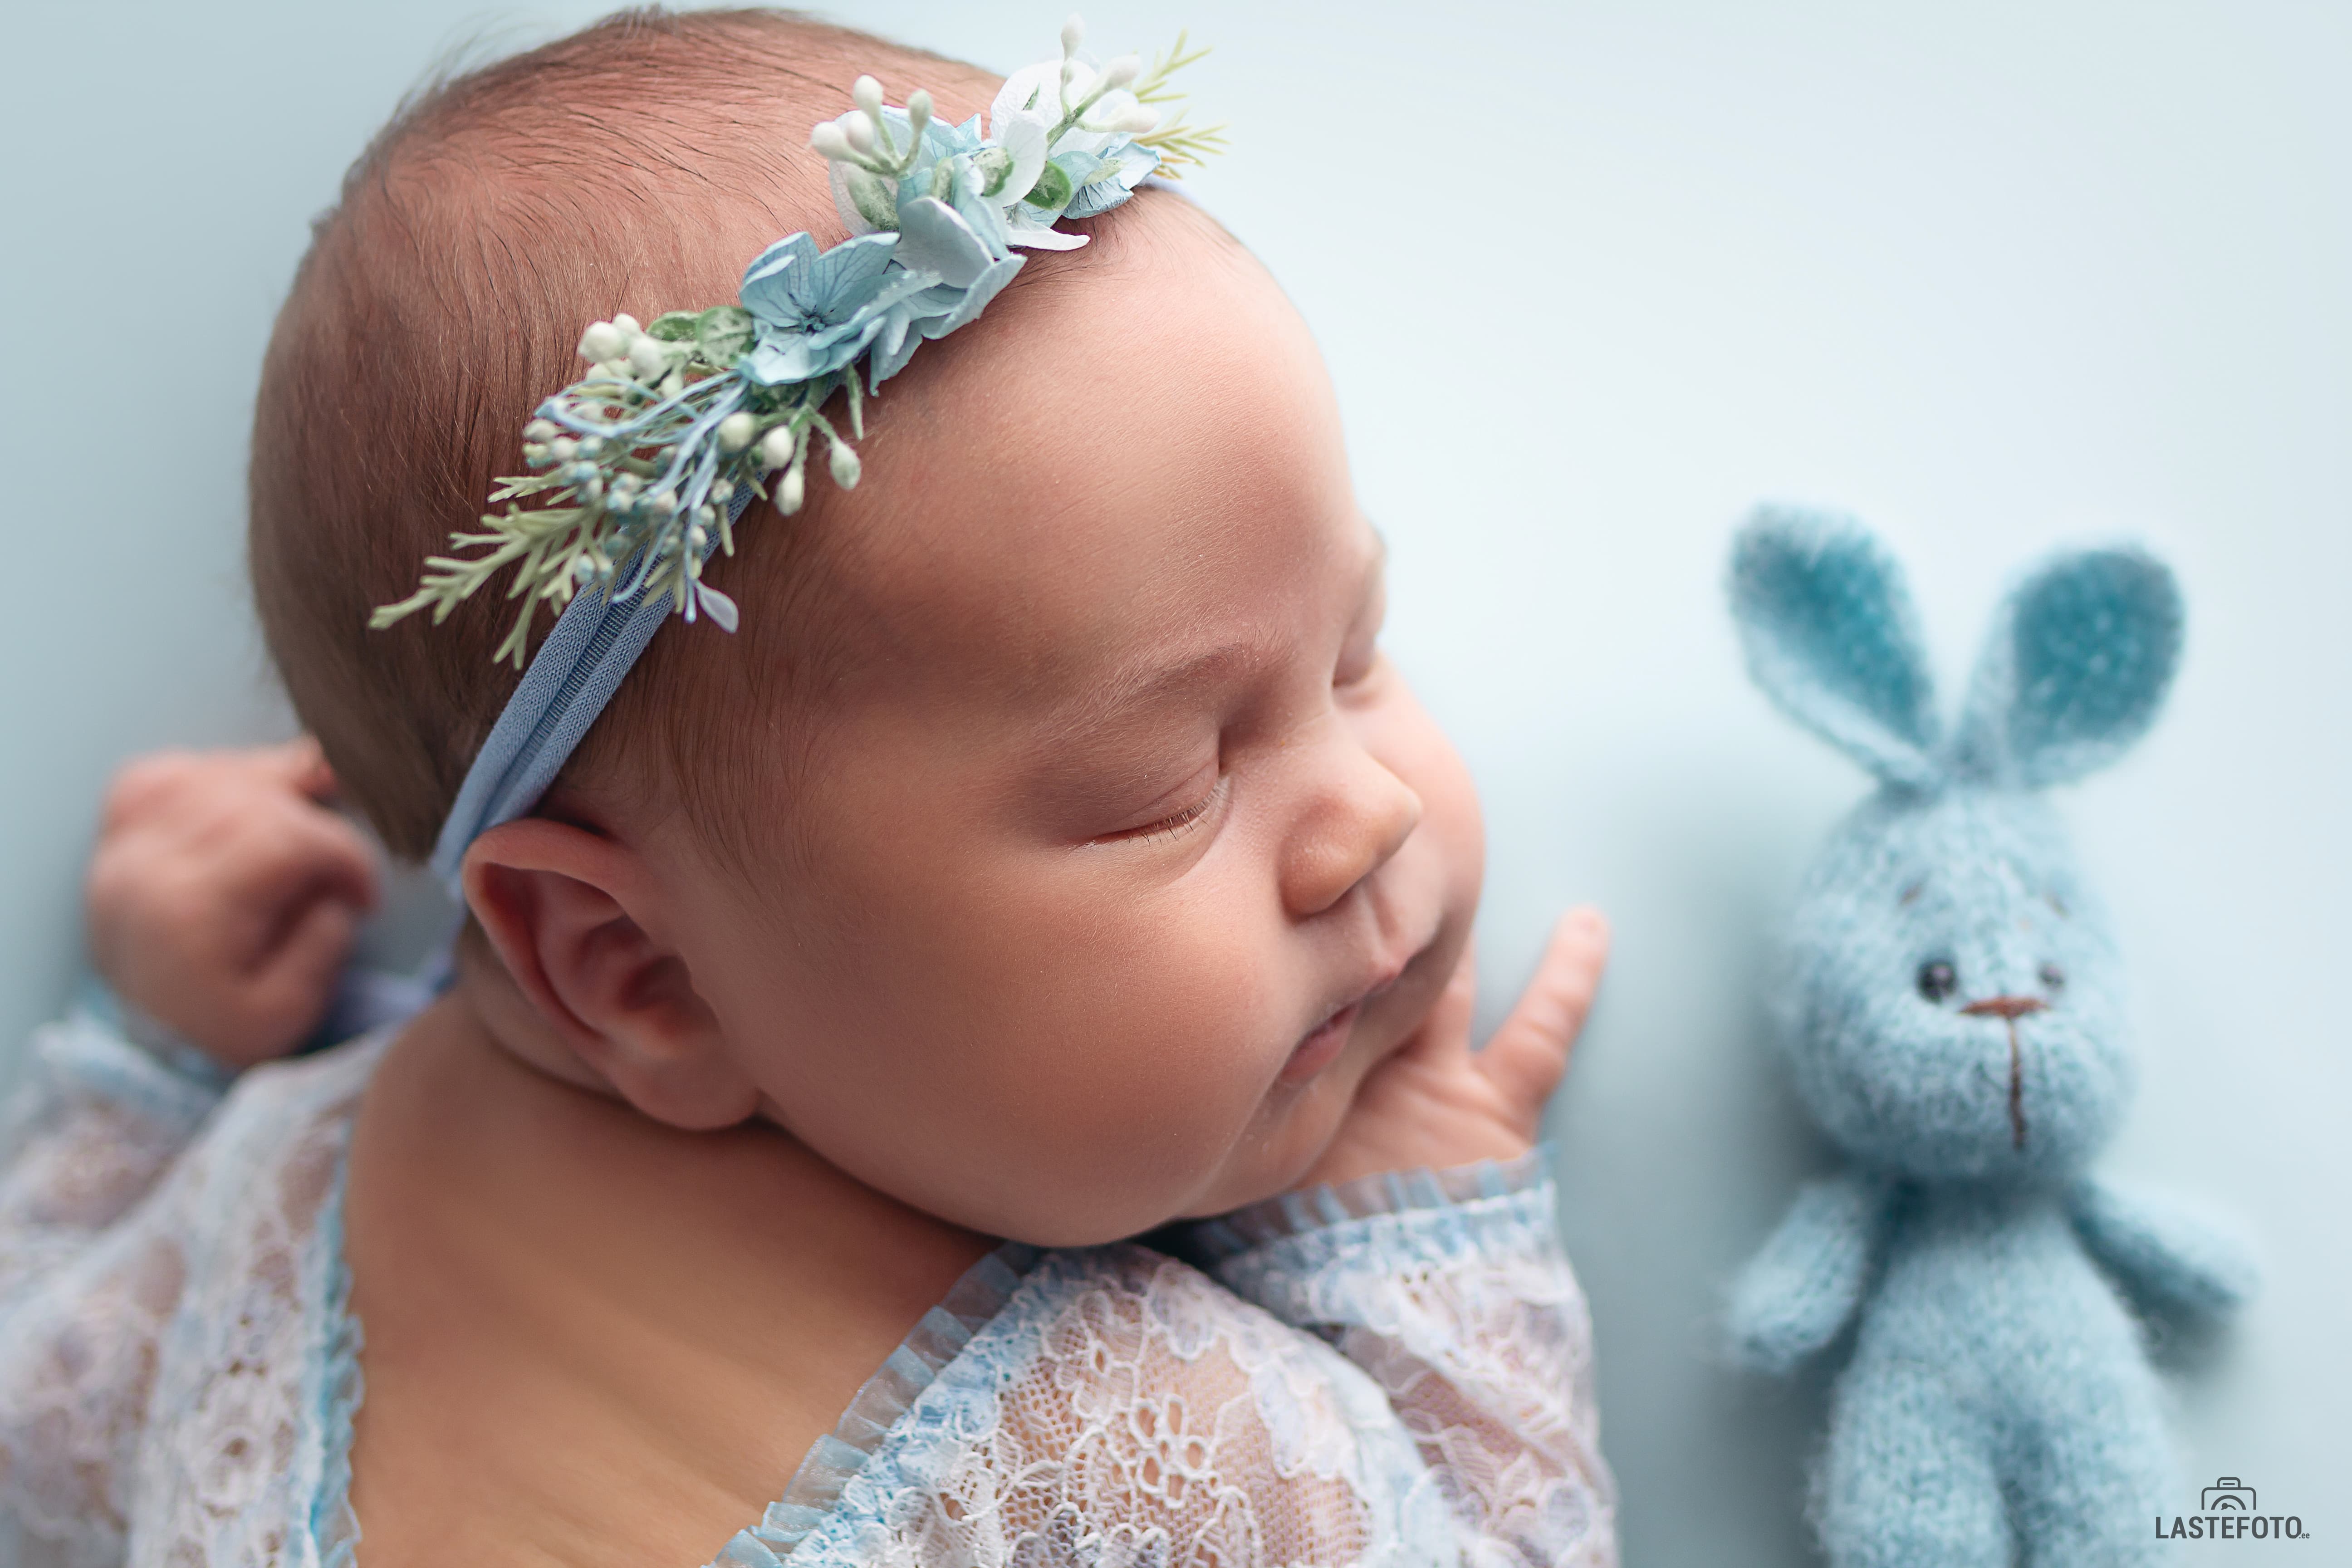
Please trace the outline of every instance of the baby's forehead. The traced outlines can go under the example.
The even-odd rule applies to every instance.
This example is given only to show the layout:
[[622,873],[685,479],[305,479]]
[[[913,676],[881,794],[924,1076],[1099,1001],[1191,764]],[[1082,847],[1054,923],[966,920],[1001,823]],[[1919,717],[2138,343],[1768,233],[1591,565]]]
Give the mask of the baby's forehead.
[[1178,235],[1173,242],[1002,299],[988,318],[933,347],[936,362],[911,372],[870,405],[865,479],[852,495],[824,498],[824,553],[868,663],[936,664],[930,677],[1045,691],[1078,680],[1150,679],[1155,669],[1255,647],[1269,652],[1360,602],[1379,545],[1356,510],[1328,389],[1310,341],[1280,293],[1246,256],[1201,266],[1202,236]]
[[[1376,598],[1381,554],[1376,539],[1351,508],[1296,506],[1272,497],[1265,504],[1233,503],[1202,526],[1164,510],[1123,515],[1074,507],[1011,526],[971,528],[946,549],[878,552],[849,568],[861,581],[845,641],[853,684],[927,689],[956,702],[981,700],[1079,729],[1115,714],[1140,714],[1216,689],[1234,690],[1307,656],[1328,656],[1328,645]],[[1009,507],[991,521],[1009,524],[1016,510]]]

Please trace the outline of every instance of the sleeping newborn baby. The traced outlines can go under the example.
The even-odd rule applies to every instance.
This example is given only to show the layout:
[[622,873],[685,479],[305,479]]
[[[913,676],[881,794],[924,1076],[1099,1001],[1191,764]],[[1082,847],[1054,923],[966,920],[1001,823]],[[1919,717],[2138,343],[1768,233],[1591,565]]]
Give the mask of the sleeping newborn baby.
[[[159,959],[186,925],[147,920],[117,983],[221,1071],[79,1019],[43,1037],[0,1194],[0,1502],[20,1536],[81,1562],[443,1563],[1614,1563],[1611,1483],[1596,1448],[1587,1324],[1534,1140],[1604,961],[1599,917],[1569,915],[1515,1013],[1474,1053],[1468,942],[1484,856],[1476,800],[1460,761],[1380,650],[1383,550],[1354,502],[1330,387],[1304,326],[1258,263],[1190,202],[1147,187],[919,357],[868,406],[863,483],[812,490],[789,520],[756,502],[709,574],[743,609],[740,633],[671,619],[536,810],[471,840],[453,984],[415,1018],[326,1051],[257,1067],[302,1031],[240,1032],[201,997],[227,970]],[[401,858],[422,858],[513,682],[491,655],[512,615],[491,595],[373,633],[366,621],[476,510],[587,320],[730,298],[736,268],[778,234],[845,232],[808,134],[865,70],[929,89],[948,121],[988,105],[989,74],[776,13],[625,17],[436,88],[377,139],[319,231],[272,340],[256,421],[251,566],[272,654],[350,801]],[[324,993],[315,909],[364,903],[341,840],[341,874],[268,879],[260,945]],[[174,885],[234,883],[157,856]]]

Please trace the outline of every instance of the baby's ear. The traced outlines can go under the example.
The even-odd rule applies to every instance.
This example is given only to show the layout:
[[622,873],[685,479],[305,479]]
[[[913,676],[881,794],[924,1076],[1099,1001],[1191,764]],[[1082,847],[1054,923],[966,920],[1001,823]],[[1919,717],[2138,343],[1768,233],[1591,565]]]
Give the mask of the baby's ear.
[[1735,542],[1730,581],[1732,605],[1751,676],[1787,714],[1848,754],[1883,781],[1925,788],[1940,774],[1934,755],[1937,733],[1932,682],[1915,611],[1900,567],[1875,537],[1853,520],[1839,515],[1763,508],[1744,526]]
[[2158,560],[2138,549],[2121,547],[2064,554],[2052,559],[2019,584],[2002,606],[1973,676],[1955,745],[1955,769],[1969,776],[2017,787],[2036,787],[2075,779],[2113,761],[2147,730],[2159,709],[2179,662],[2184,623],[2184,606],[2173,574]]
[[688,968],[644,913],[656,908],[638,854],[604,836],[554,819],[524,817],[489,828],[468,847],[462,870],[467,904],[516,986],[590,1075],[651,1118],[690,1131],[729,1126],[750,1118],[759,1107],[758,1089],[733,1060],[715,1015],[694,987]]

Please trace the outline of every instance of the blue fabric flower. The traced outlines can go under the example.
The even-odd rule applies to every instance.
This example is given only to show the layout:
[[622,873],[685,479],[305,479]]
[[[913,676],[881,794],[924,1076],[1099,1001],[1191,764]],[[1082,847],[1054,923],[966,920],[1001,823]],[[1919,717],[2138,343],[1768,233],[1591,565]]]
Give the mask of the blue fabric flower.
[[1026,258],[1016,255],[993,260],[966,286],[938,285],[910,298],[893,310],[889,325],[875,341],[868,366],[868,385],[878,386],[904,366],[919,342],[941,338],[973,321],[1020,268]]
[[916,99],[917,110],[883,104],[871,82],[854,94],[861,107],[814,130],[811,141],[826,157],[837,207],[856,238],[824,253],[803,233],[770,247],[746,273],[741,301],[755,320],[755,344],[739,365],[748,379],[773,387],[816,380],[868,355],[868,382],[877,385],[901,370],[919,343],[947,335],[976,317],[1021,268],[1026,249],[1074,249],[1087,237],[1054,227],[1060,217],[1088,218],[1122,205],[1161,159],[1131,134],[1139,108],[1123,85],[1136,74],[1132,60],[1108,81],[1074,65],[1066,38],[1063,55],[1009,78],[984,123],[979,115],[955,125],[931,118],[928,98]]
[[[1119,137],[1091,153],[1095,165],[1083,179],[1073,178],[1076,188],[1062,216],[1076,219],[1095,216],[1124,204],[1142,180],[1160,165],[1160,154],[1127,137]],[[1071,156],[1083,157],[1090,154],[1079,153]]]
[[971,284],[998,257],[963,214],[944,202],[930,196],[902,203],[899,211],[901,226],[898,238],[898,259],[909,269],[931,272],[938,281],[961,289]]
[[945,336],[977,317],[1023,264],[1024,258],[1009,254],[1001,242],[992,247],[958,208],[931,196],[902,202],[897,258],[929,281],[929,287],[898,300],[888,310],[888,321],[874,340],[868,381],[877,386],[903,367],[919,342]]
[[[970,155],[980,152],[985,143],[980,115],[974,114],[960,125],[950,127],[942,121],[934,120],[927,123],[924,137],[927,147],[935,150],[935,156]],[[897,113],[894,125],[902,126],[906,123],[903,110],[886,110],[886,114]]]
[[884,329],[891,307],[939,281],[929,274],[890,267],[898,236],[886,233],[857,237],[822,253],[804,231],[771,245],[747,269],[739,298],[754,321],[755,344],[740,367],[751,379],[771,386],[807,381],[844,367],[866,350]]

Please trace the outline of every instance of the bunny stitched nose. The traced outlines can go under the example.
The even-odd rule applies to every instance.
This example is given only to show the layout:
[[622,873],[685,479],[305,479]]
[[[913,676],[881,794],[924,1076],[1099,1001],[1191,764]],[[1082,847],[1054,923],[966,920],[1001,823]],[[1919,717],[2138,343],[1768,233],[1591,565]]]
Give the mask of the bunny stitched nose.
[[2022,1061],[2016,1023],[2019,1018],[2044,1011],[2049,1005],[2039,997],[1999,995],[1965,1004],[1958,1011],[1964,1016],[2001,1018],[2008,1026],[2009,1053],[2008,1113],[2011,1124],[2013,1147],[2021,1152],[2027,1141],[2027,1125],[2023,1103]]
[[1958,1011],[1965,1016],[2000,1018],[2011,1021],[2046,1010],[2048,1004],[2042,999],[2029,996],[1998,995],[1966,1004]]

